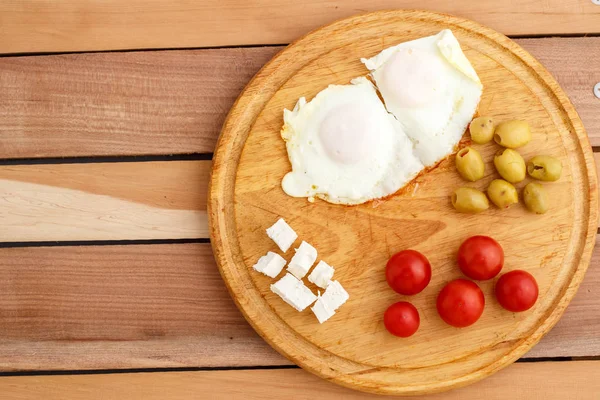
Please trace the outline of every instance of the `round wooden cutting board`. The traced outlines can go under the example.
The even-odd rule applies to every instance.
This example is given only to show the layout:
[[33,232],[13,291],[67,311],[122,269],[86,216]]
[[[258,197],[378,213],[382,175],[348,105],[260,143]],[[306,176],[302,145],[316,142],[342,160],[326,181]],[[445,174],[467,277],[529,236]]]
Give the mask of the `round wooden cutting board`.
[[[571,103],[553,78],[531,55],[501,34],[467,20],[440,14],[417,11],[384,11],[347,18],[306,35],[273,58],[247,86],[232,109],[225,124],[214,157],[209,206],[212,245],[222,275],[236,303],[255,330],[278,351],[302,367],[330,381],[364,391],[392,394],[424,394],[455,388],[482,379],[515,361],[532,347],[556,323],[578,288],[589,262],[597,231],[597,184],[591,146],[581,122]],[[309,99],[329,84],[347,84],[354,77],[368,74],[358,59],[372,56],[389,46],[434,34],[447,27],[453,31],[485,86],[478,113],[501,119],[525,119],[532,125],[533,140],[519,151],[526,160],[536,154],[546,154],[561,158],[564,168],[560,181],[546,184],[552,204],[546,215],[529,214],[521,204],[504,211],[493,208],[476,216],[457,213],[449,202],[451,192],[462,185],[485,189],[496,174],[491,161],[498,147],[493,143],[476,147],[487,161],[485,178],[475,183],[465,183],[455,171],[453,156],[419,178],[406,189],[386,200],[350,207],[289,197],[281,189],[281,179],[291,168],[280,132],[283,108],[291,109],[301,95]],[[435,311],[435,298],[445,283],[462,276],[454,260],[461,241],[475,234],[491,235],[502,244],[506,256],[504,272],[523,268],[534,275],[540,287],[540,297],[534,308],[518,315],[501,309],[493,295],[494,280],[479,283],[487,300],[482,318],[470,328],[457,329],[444,324]],[[274,280],[252,270],[252,265],[268,251],[280,252],[264,231],[282,216],[300,236],[294,247],[303,239],[317,248],[320,258],[336,268],[335,277],[350,293],[350,300],[328,321],[321,325],[309,309],[299,313],[269,290]],[[390,255],[407,248],[417,249],[430,259],[434,273],[430,284],[422,293],[408,298],[397,294],[387,286],[383,270]],[[388,305],[401,300],[411,301],[419,310],[422,324],[414,337],[404,339],[394,337],[385,330],[382,317]],[[282,255],[289,261],[293,249]],[[315,293],[318,288],[304,280]],[[528,180],[516,185],[522,190]]]

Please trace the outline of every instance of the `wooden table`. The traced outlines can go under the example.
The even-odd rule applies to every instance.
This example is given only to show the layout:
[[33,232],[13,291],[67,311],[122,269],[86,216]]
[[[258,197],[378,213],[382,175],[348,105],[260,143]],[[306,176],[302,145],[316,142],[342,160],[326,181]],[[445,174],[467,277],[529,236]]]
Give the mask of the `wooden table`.
[[[593,146],[600,146],[600,101],[592,90],[600,78],[600,7],[590,0],[470,1],[358,0],[354,1],[314,0],[304,2],[212,0],[198,2],[155,0],[72,0],[52,2],[6,0],[0,3],[0,58],[0,375],[0,398],[43,399],[316,398],[374,398],[333,385],[300,370],[268,346],[247,324],[230,299],[214,263],[208,238],[206,196],[212,150],[225,115],[243,86],[284,44],[329,21],[364,11],[389,8],[423,8],[446,12],[476,20],[509,35],[540,60],[559,81],[579,111]],[[517,399],[600,399],[600,252],[598,248],[580,290],[559,324],[518,363],[471,387],[427,398],[436,399],[503,398],[506,393]]]

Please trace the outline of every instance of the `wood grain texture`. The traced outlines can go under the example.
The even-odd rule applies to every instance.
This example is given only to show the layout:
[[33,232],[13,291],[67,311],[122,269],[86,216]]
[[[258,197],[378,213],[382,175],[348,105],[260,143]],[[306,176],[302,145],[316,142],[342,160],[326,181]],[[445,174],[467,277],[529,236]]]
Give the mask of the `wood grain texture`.
[[[14,158],[202,153],[212,152],[225,116],[245,84],[281,47],[116,53],[76,54],[68,55],[0,58],[0,158]],[[600,55],[594,50],[600,47],[600,37],[580,38],[516,39],[517,43],[537,57],[556,78],[573,102],[587,129],[592,145],[600,145],[600,101],[593,95],[592,86],[600,80]]]
[[[365,391],[390,394],[426,394],[467,385],[498,371],[528,351],[557,322],[579,286],[589,262],[597,231],[597,188],[595,167],[586,132],[571,103],[545,69],[521,48],[503,36],[472,22],[424,12],[385,12],[358,16],[323,28],[299,40],[266,65],[238,99],[227,119],[215,152],[209,204],[211,239],[220,271],[238,306],[256,330],[274,347],[307,370],[336,383]],[[290,166],[280,134],[282,108],[291,109],[300,95],[311,97],[331,83],[346,83],[365,72],[358,58],[373,56],[390,45],[435,33],[450,25],[481,78],[485,89],[479,108],[480,113],[500,119],[527,119],[535,133],[533,141],[520,150],[526,159],[543,150],[561,159],[566,168],[558,185],[546,187],[555,203],[551,212],[541,217],[527,212],[523,207],[508,210],[495,210],[469,217],[456,213],[448,204],[448,194],[461,184],[450,159],[418,179],[419,189],[415,194],[392,197],[381,203],[344,207],[285,196],[279,183]],[[474,234],[491,234],[504,246],[507,266],[530,265],[540,287],[540,299],[531,313],[509,314],[493,302],[475,329],[456,330],[440,321],[431,305],[444,283],[460,276],[451,260],[461,240]],[[297,313],[268,290],[272,280],[253,272],[251,266],[259,256],[274,248],[261,229],[273,223],[279,215],[284,217],[304,239],[316,245],[322,257],[336,267],[336,277],[351,294],[349,302],[327,323],[321,326],[310,312]],[[411,247],[423,252],[438,269],[425,293],[411,301],[421,312],[420,334],[399,342],[385,332],[380,315],[397,297],[382,279],[382,267],[394,251]],[[497,149],[490,145],[480,150],[489,160]],[[481,283],[485,294],[493,294],[493,282]],[[478,185],[484,188],[493,177],[493,173]],[[501,85],[502,93],[492,89]]]
[[[61,400],[67,398],[71,400],[98,400],[122,398],[150,400],[204,398],[215,400],[243,399],[248,400],[278,400],[288,398],[303,400],[321,399],[368,400],[380,400],[381,396],[364,394],[337,386],[297,369],[281,370],[174,372],[100,375],[13,377],[0,378],[4,395],[14,400],[28,400],[43,398],[47,400]],[[424,400],[457,400],[472,399],[505,400],[508,393],[513,400],[595,400],[600,390],[600,361],[572,361],[567,362],[517,363],[482,382],[447,393],[420,397]],[[396,396],[389,399],[401,399]]]
[[0,53],[51,52],[153,48],[175,48],[287,43],[322,25],[359,13],[390,9],[424,9],[452,14],[474,20],[508,35],[582,33],[600,33],[600,9],[587,0],[533,0],[529,2],[481,0],[474,4],[470,0],[425,2],[412,0],[379,0],[371,1],[315,0],[308,2],[284,2],[273,0],[254,0],[242,2],[238,0],[206,0],[199,3],[183,1],[149,0],[129,0],[125,3],[118,0],[107,0],[100,2],[94,0],[50,2],[8,0],[0,3]]
[[200,153],[212,152],[224,118],[235,98],[252,76],[278,50],[271,48],[249,48],[245,49],[222,49],[195,51],[176,51],[81,54],[49,56],[0,58],[0,158],[15,158]]
[[40,241],[200,238],[207,237],[206,198],[210,161],[178,161],[173,162],[106,163],[0,166],[0,219],[4,228],[0,231],[0,242]]
[[[600,303],[600,244],[597,244],[589,267],[585,277],[575,296],[559,321],[545,337],[524,356],[529,358],[546,357],[596,357],[600,356],[600,315],[599,309],[597,304]],[[524,264],[522,268],[528,268]]]
[[[279,354],[254,332],[234,305],[219,274],[209,244],[179,244],[169,245],[105,246],[10,248],[0,249],[0,339],[0,371],[182,367],[214,367],[288,365],[293,364]],[[584,282],[559,323],[524,357],[547,357],[600,356],[600,312],[600,249],[597,245]]]
[[521,39],[516,41],[541,62],[553,75],[572,101],[586,128],[592,146],[600,146],[600,100],[593,95],[593,86],[600,81],[600,37],[595,38],[574,38],[562,40],[558,38],[534,39]]
[[[0,249],[0,292],[5,294],[0,301],[0,335],[4,338],[0,343],[0,370],[25,369],[41,370],[197,366],[281,365],[290,363],[272,349],[249,327],[226,294],[208,245],[200,245]],[[160,207],[183,209],[197,203],[200,209],[206,196],[194,190],[205,188],[204,184],[195,184],[191,176],[208,176],[208,162],[172,162],[158,168],[148,168],[152,163],[85,164],[96,176],[91,180],[82,165],[52,165],[3,167],[2,177],[35,183],[39,180],[77,190],[88,190]],[[577,295],[558,324],[526,357],[600,356],[600,312],[600,254],[597,248],[585,279]],[[135,184],[130,176],[149,178],[148,173],[163,169],[171,172],[155,175],[155,187],[145,187],[143,198],[135,200],[136,192],[124,189]],[[51,230],[42,240],[57,240],[57,231]],[[184,174],[180,171],[190,165],[195,172]],[[175,296],[172,288],[176,288],[183,296]],[[41,214],[35,217],[42,222],[46,216]],[[600,166],[600,154],[596,153],[597,166]],[[164,193],[169,201],[160,200]],[[188,192],[182,188],[197,188]]]
[[217,270],[209,244],[153,245],[15,248],[0,249],[0,371],[41,370],[236,366],[281,364],[287,362],[255,334],[231,301]]
[[[26,165],[0,166],[0,216],[7,228],[0,232],[0,242],[90,240],[207,238],[208,234],[208,223],[205,217],[208,185],[211,161],[171,161],[167,162],[145,162]],[[600,169],[600,153],[594,153],[596,165]],[[60,228],[68,225],[68,229]]]

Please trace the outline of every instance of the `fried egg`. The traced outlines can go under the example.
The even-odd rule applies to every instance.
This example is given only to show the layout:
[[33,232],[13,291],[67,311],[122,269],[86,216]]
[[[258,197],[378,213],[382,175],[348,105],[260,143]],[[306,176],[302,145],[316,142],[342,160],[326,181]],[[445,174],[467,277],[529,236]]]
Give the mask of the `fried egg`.
[[284,109],[284,124],[280,134],[286,143],[287,151],[293,170],[286,174],[282,182],[282,187],[286,194],[296,197],[320,198],[332,203],[347,204],[358,204],[392,194],[414,178],[424,167],[414,152],[413,144],[395,118],[387,112],[372,83],[365,78],[355,78],[349,85],[331,85],[319,93],[308,103],[304,97],[300,98],[292,111]]
[[[450,30],[443,30],[438,34],[390,47],[371,58],[361,60],[369,70],[377,88],[365,77],[356,78],[348,85],[331,85],[319,93],[308,103],[304,97],[300,98],[292,111],[284,109],[284,125],[280,134],[285,141],[292,169],[283,179],[282,186],[286,194],[296,197],[321,198],[329,202],[352,205],[391,195],[407,184],[424,168],[435,164],[455,150],[477,108],[482,92],[481,81]],[[384,102],[385,106],[377,94],[378,89]]]
[[474,69],[462,51],[459,43],[450,30],[446,29],[435,35],[407,42],[388,48],[371,58],[361,60],[370,71],[388,111],[394,115],[415,146],[416,155],[425,166],[430,166],[452,153],[463,135],[477,108],[482,92],[482,84]]

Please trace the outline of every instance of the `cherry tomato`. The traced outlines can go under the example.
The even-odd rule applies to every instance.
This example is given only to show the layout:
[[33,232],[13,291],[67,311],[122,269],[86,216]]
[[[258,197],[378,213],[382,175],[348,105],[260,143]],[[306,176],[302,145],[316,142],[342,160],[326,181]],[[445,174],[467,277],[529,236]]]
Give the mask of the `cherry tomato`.
[[391,257],[386,266],[386,278],[389,285],[396,292],[403,295],[414,295],[422,291],[429,283],[431,279],[431,266],[426,257],[417,251],[413,250],[404,250]]
[[485,303],[484,295],[480,288],[473,282],[463,279],[458,279],[448,283],[441,291],[438,296],[436,305],[439,314],[444,321],[448,324],[455,327],[466,327],[471,325],[477,321],[482,314]]
[[459,249],[457,259],[458,264],[462,272],[468,277],[475,280],[487,280],[493,278],[499,273],[503,266],[504,260],[504,255],[503,250],[499,243],[487,236],[473,236],[464,241]]
[[526,271],[518,270],[514,270],[501,276],[496,284],[495,289],[496,298],[502,307],[509,311],[516,312],[520,312],[528,310],[534,305],[537,300],[539,291],[537,283],[534,277]]
[[413,335],[418,330],[420,323],[420,318],[417,310],[411,303],[405,302],[398,302],[391,305],[386,311],[384,315],[384,324],[387,330],[392,334],[399,337],[408,337]]

